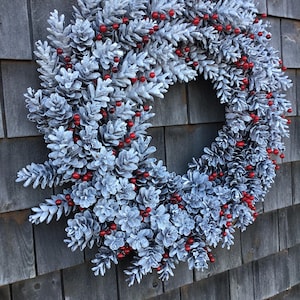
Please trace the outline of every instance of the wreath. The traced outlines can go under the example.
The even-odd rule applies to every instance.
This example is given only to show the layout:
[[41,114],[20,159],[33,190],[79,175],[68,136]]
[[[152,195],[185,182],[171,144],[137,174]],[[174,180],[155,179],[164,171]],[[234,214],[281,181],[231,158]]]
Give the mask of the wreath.
[[[279,160],[284,158],[283,137],[288,136],[289,120],[284,116],[291,111],[291,105],[282,93],[292,84],[284,73],[285,69],[275,50],[269,44],[270,34],[263,15],[258,15],[253,1],[229,0],[78,0],[78,8],[74,7],[74,19],[68,26],[64,26],[64,16],[55,11],[50,14],[48,41],[36,43],[36,54],[42,87],[36,91],[29,87],[25,95],[29,120],[35,122],[43,135],[49,151],[48,160],[42,164],[32,163],[18,172],[16,181],[42,188],[65,185],[63,191],[53,196],[34,208],[29,220],[35,224],[60,219],[62,215],[68,216],[65,242],[71,250],[97,247],[98,251],[92,262],[95,275],[101,274],[126,256],[130,257],[131,265],[124,271],[128,276],[128,283],[140,282],[143,275],[156,270],[161,280],[167,280],[178,262],[186,261],[190,269],[203,269],[215,260],[211,250],[219,244],[229,248],[233,243],[235,229],[245,230],[257,217],[255,204],[263,199],[274,180]],[[150,145],[151,137],[147,132],[152,115],[150,103],[159,98],[163,98],[172,83],[193,81],[199,73],[212,82],[218,98],[226,106],[225,123],[212,144],[204,149],[204,154],[199,158],[194,158],[183,176],[171,172],[153,156],[155,148]]]

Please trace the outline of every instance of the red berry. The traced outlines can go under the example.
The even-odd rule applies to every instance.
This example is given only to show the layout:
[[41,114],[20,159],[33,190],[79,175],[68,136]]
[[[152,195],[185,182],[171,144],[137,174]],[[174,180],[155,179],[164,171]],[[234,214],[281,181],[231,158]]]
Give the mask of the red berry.
[[216,26],[217,31],[221,32],[223,30],[223,26],[221,25],[217,25],[219,26]]
[[237,147],[244,147],[245,146],[245,142],[243,141],[238,141],[236,144]]
[[96,40],[100,41],[102,39],[102,35],[101,34],[97,34],[96,36]]
[[65,198],[67,201],[71,200],[71,195],[70,194],[66,194],[65,197]]
[[127,126],[129,127],[133,127],[134,126],[134,122],[132,120],[128,120],[130,121],[127,121]]
[[136,117],[140,117],[141,116],[141,112],[140,111],[136,111],[135,114]]
[[117,254],[117,258],[119,259],[123,259],[125,256],[126,255],[122,252],[121,252]]
[[145,212],[149,214],[152,210],[150,207],[147,207],[145,210]]
[[116,101],[116,106],[118,107],[122,106],[122,101],[118,100],[120,101]]
[[163,258],[167,259],[168,257],[169,259],[169,254],[170,253],[166,252],[163,254]]
[[163,13],[162,12],[159,16],[160,20],[163,20],[161,21],[166,20],[166,15]]
[[124,24],[128,24],[129,22],[129,21],[128,17],[124,17],[123,16],[122,21]]
[[149,78],[155,78],[156,75],[155,72],[150,72],[149,76],[151,77]]
[[143,82],[142,83],[146,81],[146,77],[145,76],[141,76],[139,80],[141,81],[139,82]]
[[114,223],[113,222],[110,226],[111,231],[112,230],[116,230],[117,229],[117,225]]
[[158,19],[159,15],[159,13],[157,12],[153,12],[152,15],[153,20],[154,19]]
[[256,34],[261,37],[263,35],[263,31],[262,33],[261,31]]
[[261,16],[262,18],[266,18],[267,16],[267,14],[266,13],[262,13]]
[[249,172],[248,177],[250,178],[254,178],[255,176],[255,172]]
[[58,55],[61,55],[63,53],[63,49],[59,48],[57,48],[56,51]]
[[232,215],[231,214],[227,214],[226,217],[227,219],[231,219],[232,217]]
[[128,137],[127,136],[124,140],[126,144],[130,144],[131,143],[131,139]]
[[175,14],[175,10],[171,9],[168,13],[170,17],[173,17]]
[[99,31],[103,33],[107,32],[107,26],[105,25],[100,25],[99,30],[101,30]]
[[68,206],[74,206],[75,205],[73,201],[74,200],[70,200],[69,202],[68,200]]
[[144,111],[149,111],[150,107],[149,105],[144,105],[143,107]]
[[250,84],[249,83],[249,82],[248,78],[245,78],[241,81],[246,85]]
[[284,159],[285,158],[285,154],[283,153],[281,153],[280,156],[281,159]]
[[267,39],[271,39],[271,34],[267,34],[266,37]]
[[200,18],[199,17],[195,17],[193,20],[192,24],[196,26],[199,25],[200,21]]
[[113,66],[111,70],[112,72],[113,73],[117,73],[118,71],[118,69],[115,65],[114,68]]
[[185,245],[185,249],[188,253],[191,249],[191,248],[189,244],[187,244]]
[[57,199],[55,202],[56,205],[61,205],[62,204],[62,200],[61,199]]
[[148,31],[149,35],[155,34],[153,33],[155,32],[153,28],[149,29],[149,33]]
[[118,30],[119,28],[119,24],[115,23],[112,25],[112,27],[114,30]]
[[72,174],[72,178],[77,180],[81,178],[81,175],[79,173],[75,172]]
[[145,43],[145,44],[149,42],[149,37],[150,36],[147,35],[143,36],[143,43]]
[[89,181],[90,180],[89,176],[85,175],[82,177],[83,182],[84,181]]
[[245,70],[249,69],[249,63],[245,62],[243,65],[243,69]]
[[249,62],[248,65],[249,65],[249,69],[252,69],[254,67],[254,63],[253,62]]
[[217,20],[218,18],[218,14],[214,13],[216,14],[213,14],[211,18],[214,20]]
[[119,141],[118,148],[123,148],[124,146],[124,142],[123,141]]
[[228,221],[226,223],[226,227],[231,227],[232,226],[232,222]]
[[292,113],[292,108],[289,108],[287,111],[287,113]]
[[245,62],[249,59],[248,58],[246,55],[243,55],[241,58],[242,61]]
[[119,63],[120,62],[120,58],[118,57],[114,57],[114,61],[115,63]]
[[65,56],[64,59],[65,62],[68,63],[71,61],[71,57],[69,56]]
[[73,117],[74,122],[75,121],[79,121],[80,119],[80,115],[78,114],[74,114]]
[[209,20],[209,15],[208,14],[204,14],[203,19],[203,20],[207,20],[205,21]]
[[136,134],[133,132],[129,134],[129,136],[131,139],[135,139],[136,138]]
[[227,30],[225,31],[229,31],[233,28],[232,27],[229,23],[228,25],[226,25],[225,29]]
[[283,66],[282,65],[282,69],[281,67],[282,71],[286,71],[287,69],[287,67]]
[[194,243],[194,238],[193,237],[189,237],[187,241],[187,243],[191,245],[192,244]]
[[104,236],[106,235],[106,231],[105,230],[101,230],[99,234],[99,235],[103,237]]
[[235,34],[237,35],[241,33],[241,30],[239,28],[235,28],[234,31]]
[[159,25],[154,25],[153,29],[154,31],[158,31],[159,29]]
[[279,150],[278,149],[274,149],[273,152],[276,156],[277,155],[279,154]]
[[196,61],[194,61],[193,64],[194,67],[196,67],[200,64]]
[[136,83],[138,79],[135,77],[130,79],[132,84]]
[[104,76],[104,80],[107,80],[111,78],[112,77],[108,74],[107,74],[105,75]]
[[144,178],[148,178],[150,176],[149,172],[144,172],[143,175]]
[[269,106],[271,106],[275,103],[271,100],[269,100],[268,103]]

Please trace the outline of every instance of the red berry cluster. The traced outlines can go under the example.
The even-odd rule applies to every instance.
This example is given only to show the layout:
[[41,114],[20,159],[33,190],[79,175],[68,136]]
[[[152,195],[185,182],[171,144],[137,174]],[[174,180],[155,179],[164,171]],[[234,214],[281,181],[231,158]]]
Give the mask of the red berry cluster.
[[119,253],[118,251],[117,257],[119,260],[124,258],[125,256],[130,254],[132,251],[132,247],[130,247],[130,246],[126,244],[126,245],[123,246],[119,248]]
[[255,200],[254,196],[250,194],[245,191],[243,191],[242,194],[242,202],[246,203],[249,208],[253,211],[256,211],[256,208],[254,204],[254,200]]
[[182,203],[182,196],[181,198],[180,194],[176,193],[172,193],[174,194],[171,194],[171,196],[169,200],[171,204],[177,204],[179,209],[184,209],[184,205]]

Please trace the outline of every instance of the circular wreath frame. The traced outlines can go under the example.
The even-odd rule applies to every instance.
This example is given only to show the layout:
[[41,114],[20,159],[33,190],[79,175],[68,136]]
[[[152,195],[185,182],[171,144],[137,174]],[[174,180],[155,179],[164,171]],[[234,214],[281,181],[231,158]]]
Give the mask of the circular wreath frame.
[[[24,186],[42,187],[69,184],[68,188],[35,207],[29,219],[33,223],[49,222],[56,216],[57,221],[63,215],[69,216],[65,242],[72,250],[98,247],[93,269],[94,273],[104,275],[108,267],[127,256],[131,257],[132,265],[125,271],[130,285],[155,269],[162,280],[168,279],[178,261],[187,261],[190,268],[203,269],[208,267],[208,262],[214,262],[212,251],[219,243],[228,248],[233,244],[235,228],[244,229],[257,218],[256,203],[262,201],[273,181],[278,168],[277,159],[284,159],[282,138],[288,135],[289,120],[284,116],[292,110],[282,91],[290,87],[291,82],[284,74],[285,69],[275,50],[268,44],[271,37],[263,15],[258,16],[253,1],[187,1],[179,0],[157,1],[136,0],[130,1],[78,0],[78,8],[74,8],[74,21],[65,28],[64,17],[54,10],[49,19],[49,42],[36,42],[36,52],[42,87],[36,91],[30,88],[25,95],[30,120],[36,123],[50,150],[49,160],[42,164],[32,163],[18,172],[17,181],[24,181]],[[225,124],[212,144],[204,149],[204,155],[192,161],[186,174],[181,176],[171,172],[152,156],[155,150],[150,144],[151,137],[146,133],[153,115],[149,101],[162,97],[175,82],[190,82],[199,74],[213,83],[217,96],[226,107]]]

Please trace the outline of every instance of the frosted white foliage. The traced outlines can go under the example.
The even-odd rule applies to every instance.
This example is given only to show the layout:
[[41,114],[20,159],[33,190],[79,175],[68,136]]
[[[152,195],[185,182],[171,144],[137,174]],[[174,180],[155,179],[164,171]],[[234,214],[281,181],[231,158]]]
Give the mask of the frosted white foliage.
[[[48,160],[43,164],[32,163],[18,172],[17,181],[35,187],[53,187],[67,184],[68,188],[32,209],[31,222],[37,224],[68,216],[65,241],[70,249],[99,248],[94,260],[94,275],[104,275],[107,269],[129,255],[132,264],[125,271],[130,286],[148,273],[157,271],[161,280],[166,280],[173,275],[173,270],[180,261],[187,262],[190,269],[202,270],[214,261],[213,248],[220,244],[228,249],[234,242],[233,233],[238,229],[244,230],[257,218],[256,203],[262,201],[274,180],[279,160],[284,158],[283,138],[288,136],[289,119],[285,116],[291,112],[291,105],[283,93],[291,86],[291,82],[284,73],[285,69],[275,50],[268,44],[271,37],[263,15],[258,15],[253,0],[79,0],[74,10],[74,19],[68,26],[56,10],[50,14],[48,42],[37,41],[35,51],[42,87],[36,91],[29,87],[25,95],[29,121],[33,121],[43,135],[49,151]],[[150,145],[151,137],[146,131],[151,127],[152,107],[176,82],[189,82],[199,75],[212,82],[218,99],[225,105],[225,123],[212,144],[205,148],[202,157],[192,159],[187,172],[182,176],[169,171],[154,155],[156,148]]]

